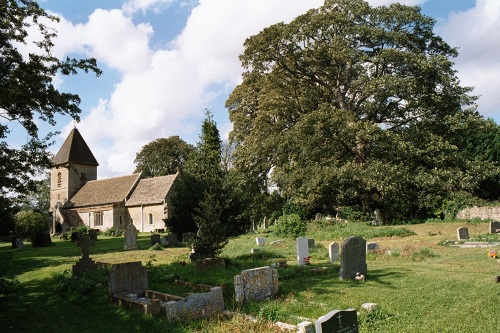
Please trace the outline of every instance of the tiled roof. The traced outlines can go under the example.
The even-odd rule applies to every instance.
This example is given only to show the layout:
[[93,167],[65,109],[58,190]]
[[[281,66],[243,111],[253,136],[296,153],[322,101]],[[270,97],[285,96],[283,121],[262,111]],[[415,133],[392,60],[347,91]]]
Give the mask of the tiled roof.
[[133,206],[149,204],[154,204],[163,203],[163,201],[172,187],[173,183],[177,176],[177,174],[173,174],[175,175],[170,175],[151,178],[143,179],[141,180],[134,191],[130,197],[126,202],[125,206]]
[[124,201],[130,194],[139,181],[141,174],[133,174],[131,175],[87,182],[77,193],[73,198],[64,205],[64,208],[91,206],[112,204],[116,204]]
[[70,133],[66,139],[58,152],[52,161],[53,165],[59,165],[64,164],[69,162],[79,164],[95,166],[99,165],[93,154],[81,135],[75,127]]

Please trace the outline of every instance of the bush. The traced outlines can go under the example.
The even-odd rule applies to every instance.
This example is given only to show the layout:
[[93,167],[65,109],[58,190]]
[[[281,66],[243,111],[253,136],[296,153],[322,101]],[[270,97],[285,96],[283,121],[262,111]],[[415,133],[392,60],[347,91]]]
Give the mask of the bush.
[[343,207],[338,210],[338,216],[342,219],[348,220],[350,222],[365,222],[370,220],[370,215],[363,210],[362,207],[358,206],[345,206],[347,207]]
[[35,247],[49,246],[51,243],[50,232],[49,234],[50,228],[49,221],[47,216],[43,214],[30,210],[28,211],[22,211],[17,213],[15,217],[16,221],[16,231],[17,235],[28,239],[32,242],[32,246]]
[[276,222],[276,227],[275,231],[278,237],[285,237],[294,238],[299,237],[304,235],[307,229],[306,221],[305,223],[298,214],[288,214],[286,215],[280,216]]

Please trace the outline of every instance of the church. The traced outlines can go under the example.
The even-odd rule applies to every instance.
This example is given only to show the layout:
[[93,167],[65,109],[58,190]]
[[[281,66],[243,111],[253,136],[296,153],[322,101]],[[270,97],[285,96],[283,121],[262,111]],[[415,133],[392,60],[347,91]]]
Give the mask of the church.
[[158,229],[164,229],[172,210],[170,200],[173,195],[177,174],[143,179],[140,173],[99,180],[97,178],[97,168],[99,164],[78,130],[74,128],[68,136],[52,161],[50,189],[50,210],[53,222],[52,229],[53,233],[60,233],[82,225],[103,231],[110,228],[123,231],[131,222],[141,232],[149,232]]

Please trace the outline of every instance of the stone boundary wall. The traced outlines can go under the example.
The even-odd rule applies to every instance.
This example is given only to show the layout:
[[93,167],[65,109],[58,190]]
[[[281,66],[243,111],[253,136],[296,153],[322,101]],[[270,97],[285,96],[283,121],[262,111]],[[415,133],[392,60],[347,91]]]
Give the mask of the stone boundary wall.
[[469,207],[459,211],[457,215],[457,219],[468,219],[466,220],[478,218],[482,220],[490,219],[494,221],[500,221],[500,207],[479,207],[475,206],[473,207]]

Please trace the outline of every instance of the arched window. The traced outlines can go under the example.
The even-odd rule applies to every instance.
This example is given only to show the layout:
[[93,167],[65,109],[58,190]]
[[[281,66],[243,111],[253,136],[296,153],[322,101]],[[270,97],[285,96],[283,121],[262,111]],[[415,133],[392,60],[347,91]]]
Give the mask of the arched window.
[[62,176],[61,172],[58,172],[57,177],[57,187],[61,187],[62,185]]
[[154,218],[152,213],[150,213],[149,216],[149,224],[153,224],[154,222]]

